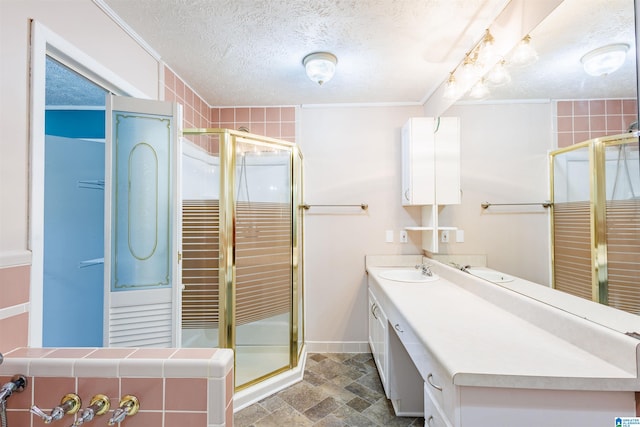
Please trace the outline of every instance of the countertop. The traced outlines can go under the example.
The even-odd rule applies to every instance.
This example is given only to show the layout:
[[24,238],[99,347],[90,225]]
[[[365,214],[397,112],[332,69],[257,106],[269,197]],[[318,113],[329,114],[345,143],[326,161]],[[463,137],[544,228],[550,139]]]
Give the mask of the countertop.
[[[509,291],[475,278],[465,277],[470,275],[449,268],[435,261],[429,261],[435,273],[439,275],[438,280],[422,283],[396,282],[379,277],[380,271],[389,270],[389,266],[367,266],[367,270],[378,293],[382,292],[384,303],[391,306],[407,323],[418,338],[447,372],[455,385],[568,390],[604,390],[639,391],[638,364],[639,341],[589,322],[567,317],[571,315],[533,300],[527,302],[517,295],[501,294]],[[579,338],[568,339],[545,326],[548,322],[538,325],[531,321],[532,315],[539,316],[540,310],[561,312],[550,312],[552,322],[560,322],[558,327],[562,328],[562,318],[566,320],[566,328],[585,328],[580,333],[570,330],[565,331],[566,335]],[[606,349],[594,347],[594,340],[612,348]],[[510,298],[520,298],[511,305]],[[585,336],[585,346],[579,341]],[[469,291],[469,286],[477,288]],[[514,308],[524,313],[514,312]]]

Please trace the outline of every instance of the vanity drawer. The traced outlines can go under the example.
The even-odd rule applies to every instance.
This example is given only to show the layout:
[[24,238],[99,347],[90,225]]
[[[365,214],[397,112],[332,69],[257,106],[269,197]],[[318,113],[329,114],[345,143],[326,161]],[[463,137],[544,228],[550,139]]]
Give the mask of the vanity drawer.
[[453,418],[454,410],[456,402],[455,387],[452,379],[446,372],[444,368],[439,364],[430,352],[427,346],[419,339],[412,329],[397,312],[389,315],[389,320],[391,327],[397,335],[423,380],[426,392],[427,389],[433,401],[448,415]]
[[453,427],[453,424],[449,420],[442,412],[441,408],[434,401],[431,392],[431,386],[425,382],[424,387],[424,411],[425,427]]

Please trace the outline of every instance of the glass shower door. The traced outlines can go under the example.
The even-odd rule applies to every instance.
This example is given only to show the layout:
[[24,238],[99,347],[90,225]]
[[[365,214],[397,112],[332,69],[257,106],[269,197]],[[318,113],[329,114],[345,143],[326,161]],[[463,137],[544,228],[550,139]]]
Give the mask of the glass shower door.
[[238,138],[236,142],[235,185],[236,215],[235,232],[235,320],[236,386],[249,385],[263,377],[279,371],[289,369],[291,357],[292,262],[292,154],[290,149],[284,149]]
[[584,145],[558,154],[553,157],[553,254],[553,282],[556,289],[587,299],[593,299],[592,257],[591,216],[591,191],[590,182],[591,170],[589,145]]
[[594,139],[551,153],[552,164],[553,236],[553,268],[555,288],[583,298],[633,313],[640,313],[640,268],[637,260],[640,253],[640,171],[638,138],[630,133]]
[[606,303],[610,306],[633,313],[640,314],[640,265],[638,261],[640,254],[640,164],[638,144],[637,138],[630,137],[619,141],[613,141],[605,147],[604,156],[604,169],[606,193],[606,238],[607,274]]

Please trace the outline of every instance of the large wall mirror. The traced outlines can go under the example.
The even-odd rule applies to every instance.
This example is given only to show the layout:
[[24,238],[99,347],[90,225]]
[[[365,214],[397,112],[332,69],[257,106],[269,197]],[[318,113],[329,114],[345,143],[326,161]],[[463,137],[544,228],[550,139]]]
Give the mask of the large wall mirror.
[[[530,33],[532,44],[537,52],[538,60],[525,66],[507,66],[510,82],[500,85],[488,85],[489,91],[481,100],[509,104],[531,100],[552,100],[552,137],[557,139],[555,147],[567,147],[591,138],[624,133],[637,128],[637,105],[638,91],[636,41],[636,17],[634,0],[565,0]],[[593,133],[593,125],[587,133],[573,131],[573,141],[563,140],[561,104],[574,102],[574,106],[581,103],[590,108],[599,103],[608,107],[618,101],[626,110],[622,112],[604,111],[596,113],[606,122],[610,112],[621,118],[620,126],[611,126]],[[591,75],[586,70],[582,59],[592,51],[612,49],[623,46],[624,61],[619,69],[604,75]],[[640,199],[640,174],[637,139],[625,155],[624,161],[630,160],[630,165],[621,170],[634,181],[635,200]],[[637,298],[640,304],[639,274],[637,268],[622,280],[631,286],[625,298]],[[574,109],[574,114],[566,114],[566,119],[574,122],[591,120],[579,116],[589,116],[589,112],[577,114]],[[636,230],[632,236],[634,248],[628,250],[627,255],[640,250],[640,236]],[[635,305],[629,309],[620,307],[629,313],[640,314],[640,305]],[[638,221],[637,207],[636,211],[629,216],[629,221]],[[468,94],[460,101],[479,101]],[[620,151],[612,149],[611,158]],[[633,228],[638,229],[636,223]]]
[[[532,43],[539,57],[534,64],[518,67],[508,67],[511,83],[496,87],[491,85],[489,95],[484,99],[513,99],[517,100],[532,99],[605,99],[616,98],[635,99],[637,90],[636,79],[636,46],[634,0],[565,0],[530,33]],[[629,46],[624,63],[621,68],[611,74],[600,76],[592,76],[586,73],[580,60],[583,56],[591,51],[613,44],[625,44]],[[468,96],[464,100],[474,100]]]

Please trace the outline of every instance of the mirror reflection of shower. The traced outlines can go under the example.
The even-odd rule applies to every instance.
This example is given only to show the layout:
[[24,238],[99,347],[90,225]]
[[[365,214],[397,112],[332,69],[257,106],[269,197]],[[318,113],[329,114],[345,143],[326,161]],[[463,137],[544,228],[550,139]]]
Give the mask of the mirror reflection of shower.
[[640,175],[640,160],[638,154],[638,146],[634,144],[625,144],[607,149],[607,200],[622,200],[635,199],[640,197],[639,179]]

